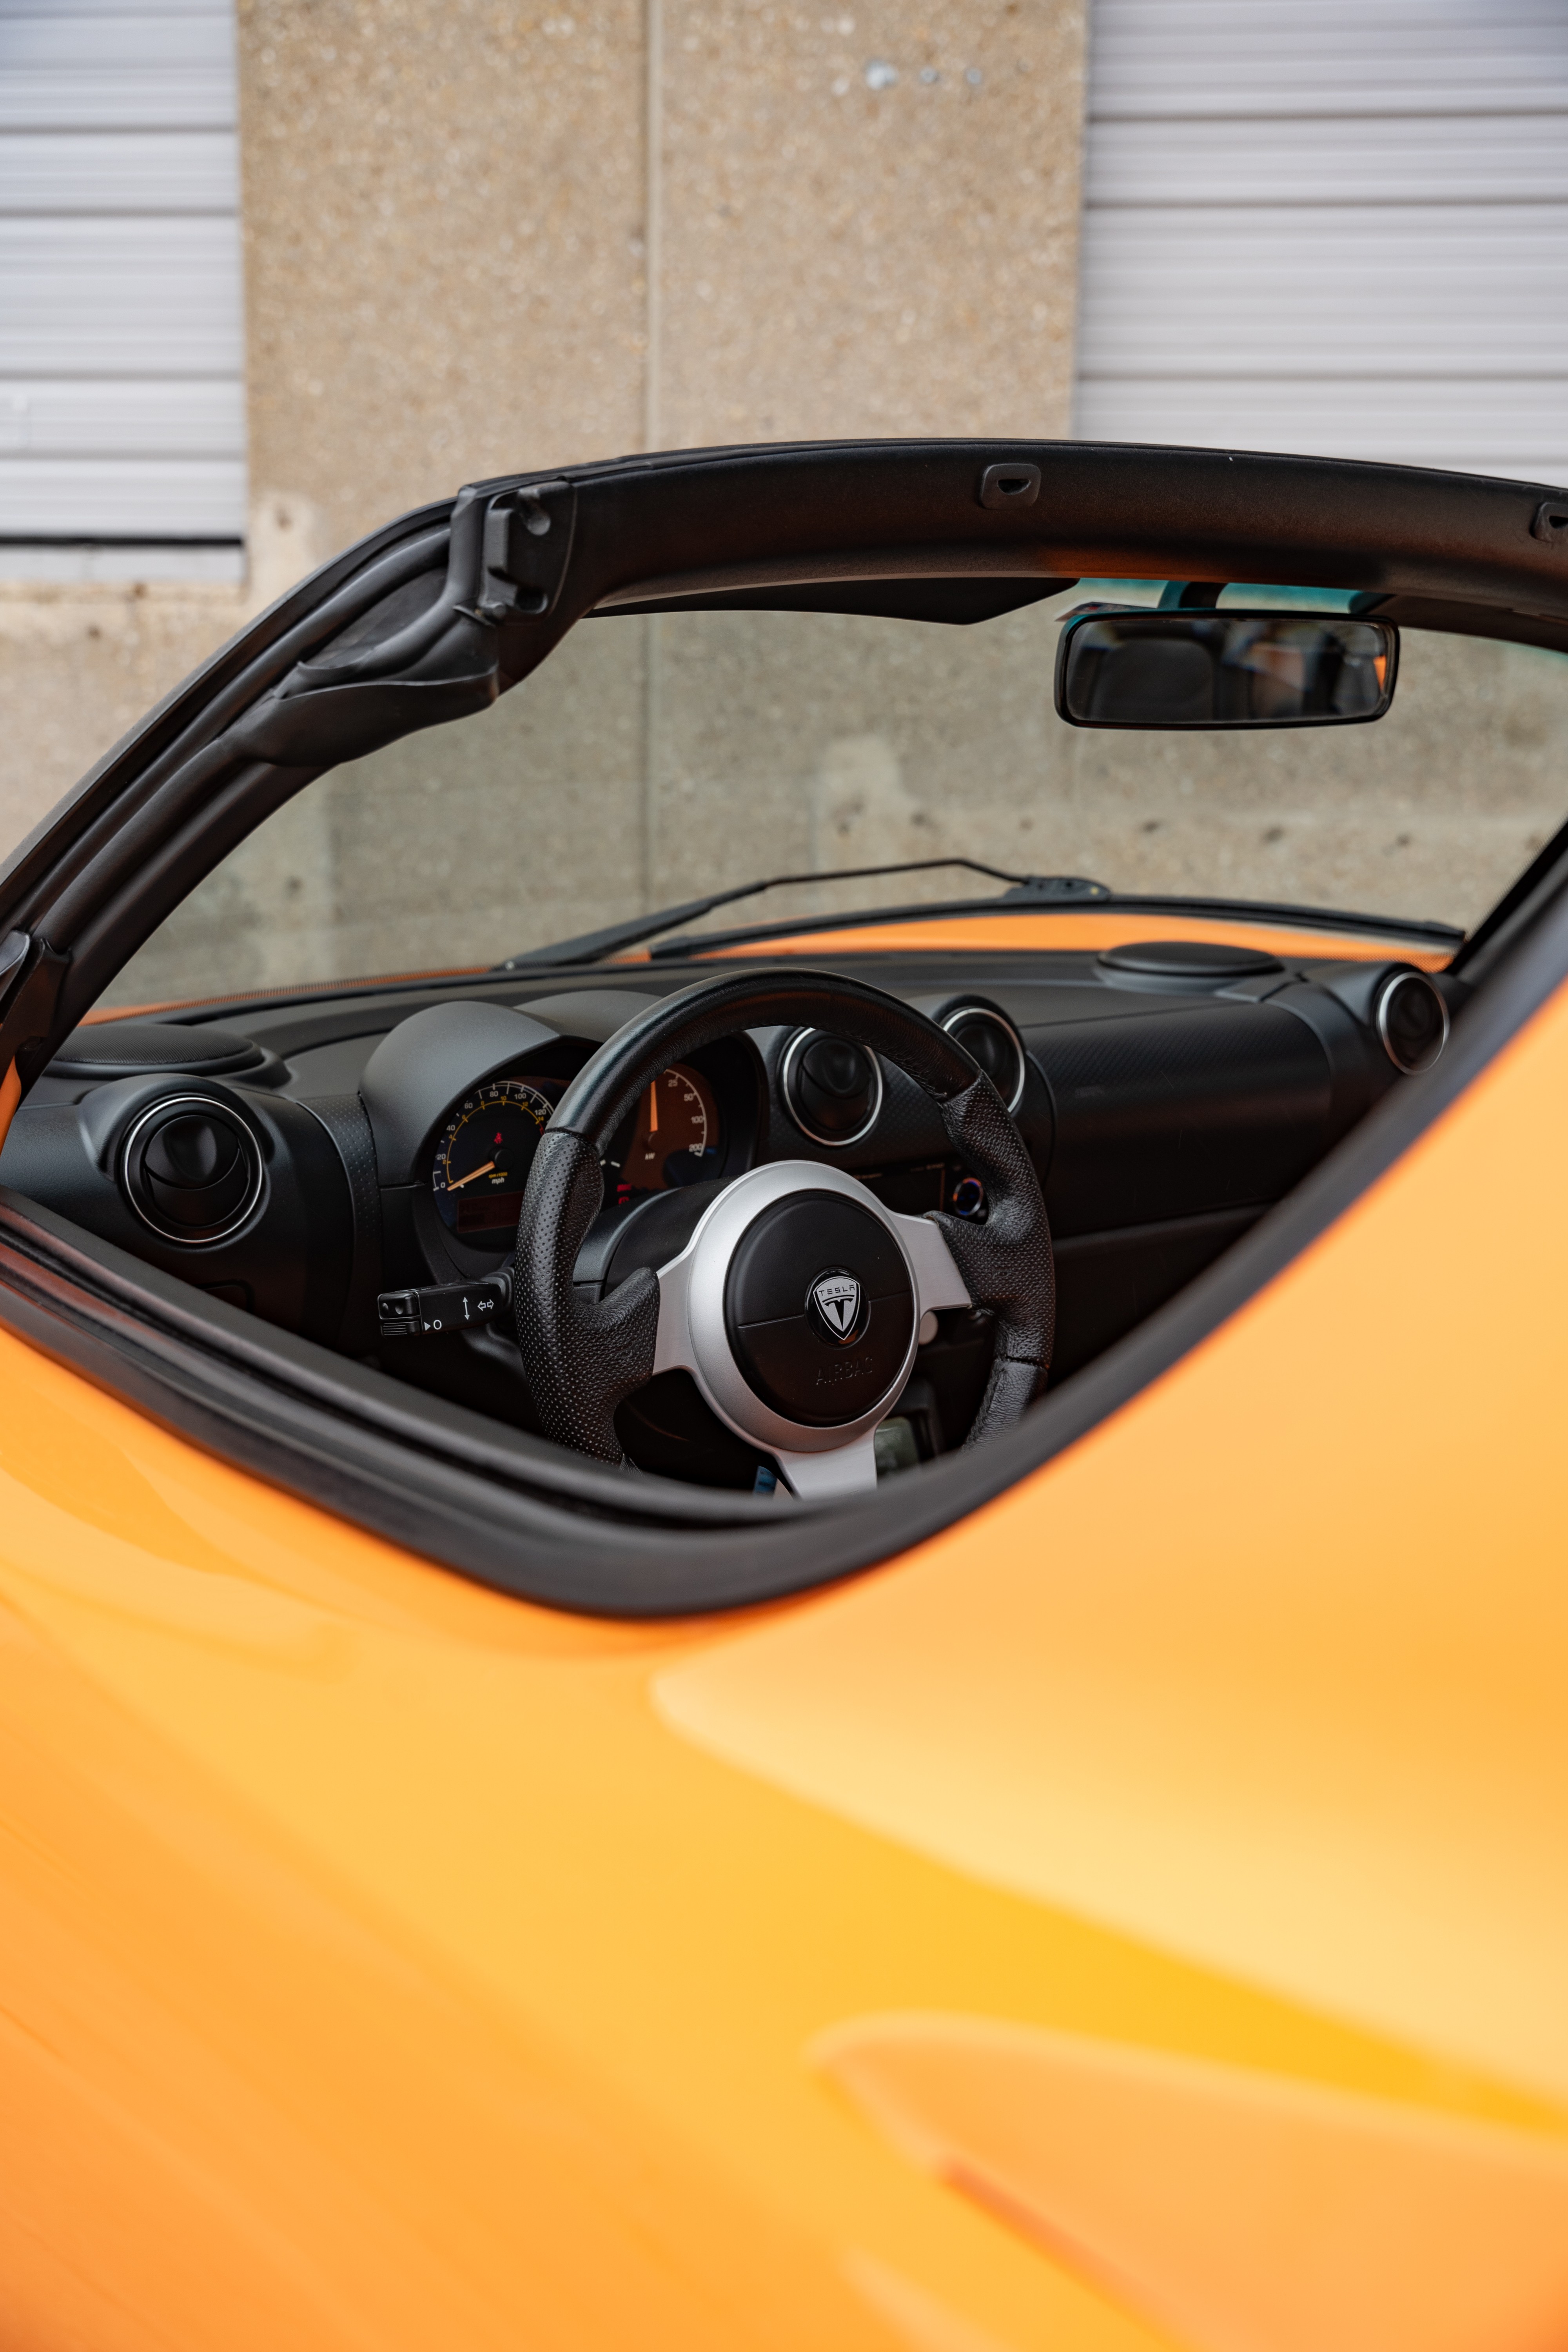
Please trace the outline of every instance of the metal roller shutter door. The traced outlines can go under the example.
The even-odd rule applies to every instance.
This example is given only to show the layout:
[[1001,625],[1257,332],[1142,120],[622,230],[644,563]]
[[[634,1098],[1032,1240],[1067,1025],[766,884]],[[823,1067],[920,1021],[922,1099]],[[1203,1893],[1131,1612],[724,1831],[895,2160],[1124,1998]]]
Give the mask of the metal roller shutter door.
[[1568,482],[1568,4],[1561,0],[1093,0],[1076,429],[1085,436],[1322,452]]
[[26,569],[26,547],[165,548],[172,568],[237,572],[246,503],[242,322],[234,25],[228,0],[0,0],[0,539]]

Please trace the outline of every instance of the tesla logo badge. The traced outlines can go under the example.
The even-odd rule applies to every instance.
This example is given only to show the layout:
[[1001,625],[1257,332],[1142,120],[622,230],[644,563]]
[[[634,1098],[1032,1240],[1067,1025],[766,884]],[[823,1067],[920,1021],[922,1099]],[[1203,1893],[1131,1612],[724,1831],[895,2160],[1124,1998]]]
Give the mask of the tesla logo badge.
[[822,1337],[837,1345],[846,1345],[858,1336],[862,1297],[859,1280],[844,1269],[832,1269],[817,1276],[811,1286],[808,1303],[812,1316]]

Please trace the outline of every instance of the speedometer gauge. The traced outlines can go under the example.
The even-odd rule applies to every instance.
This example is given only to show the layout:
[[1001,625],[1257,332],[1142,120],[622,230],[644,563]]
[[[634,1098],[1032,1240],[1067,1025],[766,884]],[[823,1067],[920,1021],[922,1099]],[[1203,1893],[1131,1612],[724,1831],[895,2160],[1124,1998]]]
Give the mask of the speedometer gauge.
[[453,1109],[437,1142],[432,1176],[436,1207],[447,1227],[461,1234],[495,1234],[515,1230],[528,1170],[554,1105],[538,1087],[521,1079],[499,1079],[480,1087]]
[[675,1065],[662,1072],[643,1092],[636,1114],[613,1141],[609,1157],[618,1201],[624,1202],[641,1192],[670,1189],[699,1181],[716,1171],[721,1157],[720,1118],[716,1100],[707,1079],[687,1066]]

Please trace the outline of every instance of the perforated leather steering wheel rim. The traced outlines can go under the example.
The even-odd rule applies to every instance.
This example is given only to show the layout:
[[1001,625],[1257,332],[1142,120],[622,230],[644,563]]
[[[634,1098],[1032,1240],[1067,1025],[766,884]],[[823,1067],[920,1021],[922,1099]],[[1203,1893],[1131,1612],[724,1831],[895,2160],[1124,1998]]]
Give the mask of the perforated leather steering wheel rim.
[[[953,1152],[985,1185],[987,1218],[977,1224],[935,1211],[923,1220],[896,1218],[853,1180],[835,1170],[833,1190],[847,1184],[898,1241],[920,1288],[919,1259],[957,1268],[961,1286],[922,1290],[946,1305],[963,1299],[990,1317],[996,1336],[989,1380],[965,1445],[1015,1424],[1045,1387],[1055,1332],[1055,1273],[1047,1218],[1034,1163],[993,1085],[954,1039],[900,1001],[856,979],[810,971],[727,973],[667,997],[615,1034],[570,1083],[539,1143],[521,1202],[513,1278],[514,1318],[523,1366],[545,1433],[558,1443],[605,1462],[626,1463],[615,1425],[616,1408],[672,1359],[659,1339],[679,1309],[678,1269],[639,1267],[602,1298],[578,1292],[573,1281],[578,1252],[603,1200],[602,1152],[643,1091],[664,1069],[704,1045],[749,1027],[805,1026],[847,1038],[903,1068],[936,1105]],[[762,1452],[784,1453],[760,1432],[770,1423],[763,1412],[732,1418],[735,1391],[704,1377],[700,1357],[691,1362],[709,1402]],[[764,1171],[749,1171],[711,1202],[691,1247],[728,1197]],[[817,1190],[822,1166],[801,1161],[801,1194]],[[833,1453],[834,1439],[811,1438],[811,1451]]]

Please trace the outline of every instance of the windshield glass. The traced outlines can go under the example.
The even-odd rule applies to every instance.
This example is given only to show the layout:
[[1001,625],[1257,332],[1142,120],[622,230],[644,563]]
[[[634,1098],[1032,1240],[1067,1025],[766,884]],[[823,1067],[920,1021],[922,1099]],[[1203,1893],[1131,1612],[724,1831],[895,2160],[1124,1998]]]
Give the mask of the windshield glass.
[[[1085,581],[1067,593],[974,626],[806,614],[710,612],[597,618],[576,628],[542,668],[483,716],[415,736],[325,776],[268,821],[203,883],[129,964],[104,999],[118,1006],[258,992],[353,977],[470,969],[762,876],[964,856],[1015,873],[1091,877],[1117,892],[1248,899],[1444,921],[1471,929],[1568,813],[1568,656],[1503,643],[1405,630],[1394,707],[1375,724],[1228,733],[1099,731],[1061,722],[1052,687],[1061,619],[1089,601],[1156,604],[1163,583]],[[684,928],[709,930],[864,908],[992,897],[1005,887],[959,868],[779,890]],[[1346,610],[1348,594],[1236,586],[1221,607]]]

